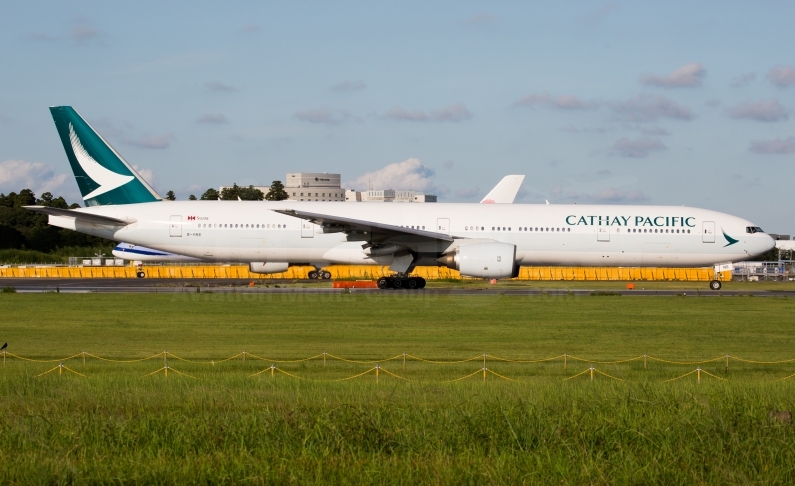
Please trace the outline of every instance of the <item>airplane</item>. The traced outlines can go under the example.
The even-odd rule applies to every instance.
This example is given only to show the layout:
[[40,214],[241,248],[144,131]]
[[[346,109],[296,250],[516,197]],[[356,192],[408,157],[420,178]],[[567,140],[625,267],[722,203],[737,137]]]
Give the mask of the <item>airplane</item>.
[[[201,262],[201,259],[158,250],[128,243],[122,241],[111,251],[115,257],[131,261],[152,263],[157,262]],[[525,175],[507,175],[486,195],[480,204],[508,204],[513,203]],[[310,271],[307,276],[311,279],[331,279],[331,273],[317,267],[314,271]],[[139,271],[137,276],[144,277],[144,271]]]
[[[728,267],[732,261],[747,260],[774,247],[774,240],[753,223],[742,218],[710,210],[680,206],[444,203],[428,204],[331,204],[320,202],[272,201],[165,201],[70,105],[49,108],[86,206],[74,210],[37,206],[25,206],[31,210],[46,214],[50,225],[208,261],[247,262],[253,272],[274,273],[285,271],[292,262],[307,262],[319,266],[331,264],[388,265],[394,275],[377,280],[379,289],[423,288],[426,280],[409,276],[416,266],[444,266],[458,270],[462,276],[491,279],[517,277],[520,266],[586,266],[675,267],[715,266],[716,270]],[[721,282],[717,279],[710,282],[710,289],[720,290]]]

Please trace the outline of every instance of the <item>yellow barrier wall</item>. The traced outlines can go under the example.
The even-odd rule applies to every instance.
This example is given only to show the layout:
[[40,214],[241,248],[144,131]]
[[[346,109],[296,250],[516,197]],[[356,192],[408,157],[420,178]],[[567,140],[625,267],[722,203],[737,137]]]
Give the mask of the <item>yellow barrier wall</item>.
[[[714,271],[710,268],[632,268],[604,267],[522,267],[517,280],[549,281],[554,280],[593,281],[613,280],[620,281],[664,280],[689,281],[708,281],[714,279]],[[256,274],[249,272],[247,265],[222,266],[198,265],[194,266],[144,266],[144,270],[148,278],[226,278],[249,279],[304,279],[312,267],[291,267],[287,272],[269,275]],[[0,277],[17,278],[23,277],[40,278],[136,278],[136,269],[131,266],[126,267],[50,267],[0,268]],[[333,278],[375,279],[392,273],[386,266],[360,266],[337,265],[327,267]],[[459,272],[445,267],[418,267],[413,274],[430,280],[439,279],[461,279]],[[723,272],[720,280],[731,280],[731,272]]]

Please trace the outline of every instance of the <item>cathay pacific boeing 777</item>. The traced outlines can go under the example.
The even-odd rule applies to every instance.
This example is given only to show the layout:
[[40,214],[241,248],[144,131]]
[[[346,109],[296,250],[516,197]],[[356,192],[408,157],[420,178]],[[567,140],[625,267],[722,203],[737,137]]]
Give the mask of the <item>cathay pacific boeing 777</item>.
[[[362,204],[283,201],[165,201],[71,106],[50,107],[53,118],[86,206],[72,210],[33,206],[27,208],[47,214],[51,225],[205,261],[247,262],[253,272],[272,273],[285,271],[290,264],[311,264],[319,268],[330,264],[389,265],[395,276],[379,279],[380,288],[422,288],[424,279],[410,276],[415,266],[445,266],[459,270],[463,276],[487,278],[515,278],[521,266],[539,265],[653,267],[699,267],[748,260],[774,247],[774,240],[753,223],[742,218],[715,211],[679,206],[524,204]],[[722,284],[715,279],[709,286],[718,290]]]

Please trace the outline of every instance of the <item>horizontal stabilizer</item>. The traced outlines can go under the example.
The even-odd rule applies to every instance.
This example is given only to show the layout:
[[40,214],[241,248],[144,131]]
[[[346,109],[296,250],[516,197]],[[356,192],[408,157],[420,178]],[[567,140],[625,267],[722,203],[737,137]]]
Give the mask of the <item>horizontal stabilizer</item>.
[[98,215],[75,210],[64,209],[42,206],[24,206],[25,209],[53,216],[66,217],[73,218],[94,224],[98,224],[120,226],[125,226],[136,221],[134,220],[123,220],[106,216]]

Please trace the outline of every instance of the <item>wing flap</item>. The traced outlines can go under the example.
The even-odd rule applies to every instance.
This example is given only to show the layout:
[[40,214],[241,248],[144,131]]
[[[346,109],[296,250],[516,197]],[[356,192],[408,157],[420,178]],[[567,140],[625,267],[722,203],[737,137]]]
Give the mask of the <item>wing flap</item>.
[[446,234],[391,225],[380,223],[337,216],[288,209],[286,210],[272,210],[282,214],[306,220],[319,225],[332,232],[336,230],[350,235],[357,234],[368,236],[368,240],[379,243],[384,241],[409,240],[416,242],[425,241],[435,241],[452,242],[454,238]]

